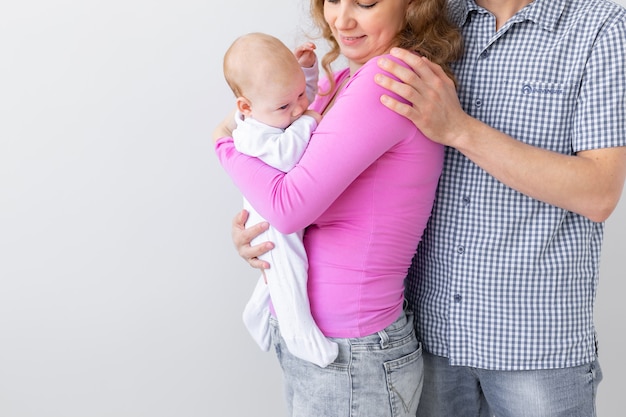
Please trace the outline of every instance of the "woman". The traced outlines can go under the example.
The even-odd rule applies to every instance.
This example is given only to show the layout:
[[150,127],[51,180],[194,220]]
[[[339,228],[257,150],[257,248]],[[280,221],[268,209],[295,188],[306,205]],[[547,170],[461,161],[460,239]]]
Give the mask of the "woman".
[[[416,51],[445,67],[458,56],[461,42],[459,32],[447,21],[445,0],[379,0],[374,2],[313,0],[311,5],[312,16],[331,48],[321,61],[328,78],[320,82],[320,94],[310,108],[324,115],[298,165],[287,173],[275,170],[258,160],[238,153],[233,147],[228,119],[214,131],[217,156],[246,198],[278,230],[286,234],[307,226],[304,242],[309,258],[308,288],[312,314],[323,333],[339,345],[338,359],[324,369],[297,358],[284,347],[278,322],[273,319],[273,341],[285,377],[286,397],[290,416],[407,416],[415,414],[422,387],[422,366],[421,349],[414,335],[412,313],[403,309],[404,278],[431,211],[443,159],[443,147],[430,141],[408,120],[383,106],[379,98],[385,91],[373,81],[379,71],[375,58],[387,54],[394,45]],[[330,66],[341,54],[348,60],[348,68],[333,73]]]

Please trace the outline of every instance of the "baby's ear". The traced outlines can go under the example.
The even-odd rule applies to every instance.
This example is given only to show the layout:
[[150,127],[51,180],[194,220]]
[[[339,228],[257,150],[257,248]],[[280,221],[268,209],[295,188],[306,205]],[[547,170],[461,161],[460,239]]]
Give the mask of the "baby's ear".
[[243,114],[245,117],[249,117],[252,111],[250,102],[247,98],[243,97],[238,97],[236,101],[236,105],[239,112]]

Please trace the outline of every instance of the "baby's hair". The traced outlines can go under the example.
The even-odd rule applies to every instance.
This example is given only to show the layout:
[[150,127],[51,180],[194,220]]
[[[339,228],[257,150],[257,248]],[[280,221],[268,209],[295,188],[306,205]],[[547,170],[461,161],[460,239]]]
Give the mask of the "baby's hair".
[[241,36],[233,42],[224,55],[223,70],[226,81],[236,97],[244,96],[243,91],[252,83],[262,80],[266,81],[274,77],[279,77],[287,70],[300,67],[294,54],[282,41],[275,37],[264,33],[253,32]]

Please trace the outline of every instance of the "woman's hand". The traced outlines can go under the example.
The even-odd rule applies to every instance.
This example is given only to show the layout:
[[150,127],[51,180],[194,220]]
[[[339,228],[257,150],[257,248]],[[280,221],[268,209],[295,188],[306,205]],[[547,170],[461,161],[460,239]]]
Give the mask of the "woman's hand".
[[225,119],[220,122],[213,132],[213,138],[216,143],[220,138],[227,137],[231,137],[233,131],[236,127],[236,123],[234,119],[235,114],[236,110],[232,110],[229,114]]
[[231,233],[233,242],[240,256],[249,263],[250,266],[257,269],[270,269],[270,263],[261,260],[257,257],[263,254],[274,248],[273,242],[263,242],[253,246],[251,245],[251,241],[269,228],[269,223],[262,222],[247,228],[245,226],[249,213],[245,210],[241,210],[234,218],[232,222],[232,231]]

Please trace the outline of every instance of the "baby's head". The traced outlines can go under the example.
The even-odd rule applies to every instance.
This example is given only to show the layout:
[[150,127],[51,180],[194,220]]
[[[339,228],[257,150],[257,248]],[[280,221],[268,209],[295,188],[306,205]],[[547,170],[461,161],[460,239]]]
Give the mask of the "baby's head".
[[237,108],[246,117],[251,117],[260,122],[271,126],[284,129],[304,113],[309,104],[306,95],[306,83],[303,71],[291,50],[282,42],[273,36],[261,33],[251,33],[237,38],[227,51],[224,57],[224,75],[228,84],[237,98]]

